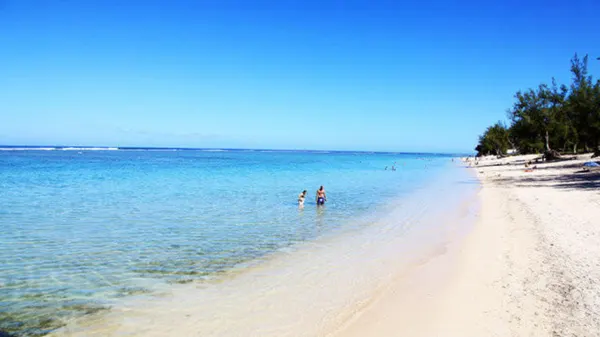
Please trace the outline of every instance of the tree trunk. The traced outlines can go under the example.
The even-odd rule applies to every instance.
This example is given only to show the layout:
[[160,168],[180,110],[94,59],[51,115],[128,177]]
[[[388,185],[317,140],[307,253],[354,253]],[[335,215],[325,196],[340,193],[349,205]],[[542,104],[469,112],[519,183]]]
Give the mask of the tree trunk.
[[547,129],[545,132],[545,149],[544,156],[545,160],[552,160],[561,159],[561,157],[560,153],[556,151],[551,149],[549,143],[549,133]]
[[550,152],[551,150],[549,143],[549,134],[547,130],[546,129],[545,136],[545,148],[546,152]]
[[511,149],[515,149],[515,150],[517,149],[514,143],[513,143],[509,138],[508,141],[511,147]]
[[599,143],[597,140],[595,143],[594,153],[592,157],[592,158],[599,157],[600,155],[600,148]]
[[573,150],[574,154],[577,154],[577,143],[575,143],[573,147]]

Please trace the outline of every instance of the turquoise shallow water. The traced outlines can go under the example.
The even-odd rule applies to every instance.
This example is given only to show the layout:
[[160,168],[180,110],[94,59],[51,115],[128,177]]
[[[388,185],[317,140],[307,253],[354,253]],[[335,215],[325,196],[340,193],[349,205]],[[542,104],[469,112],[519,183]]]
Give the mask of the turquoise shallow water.
[[[40,335],[59,327],[65,320],[106,308],[123,297],[153,291],[158,286],[211,279],[239,264],[253,260],[282,248],[351,226],[361,225],[352,219],[368,219],[376,207],[396,198],[409,195],[452,164],[448,156],[383,153],[246,151],[148,151],[142,150],[96,151],[38,151],[27,149],[0,152],[0,331],[20,335]],[[325,185],[329,201],[324,208],[316,208],[314,194],[320,184]],[[304,189],[309,191],[305,209],[300,211],[296,204],[297,194]],[[384,166],[390,166],[397,161],[397,171],[384,171]]]

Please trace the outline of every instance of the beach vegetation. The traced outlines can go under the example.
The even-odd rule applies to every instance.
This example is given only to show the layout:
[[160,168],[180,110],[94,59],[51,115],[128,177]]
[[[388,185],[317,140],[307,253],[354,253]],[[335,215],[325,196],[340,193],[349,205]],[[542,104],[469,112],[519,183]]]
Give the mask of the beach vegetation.
[[502,155],[506,153],[510,145],[509,134],[507,127],[501,122],[497,122],[496,124],[487,128],[483,135],[480,136],[479,144],[477,146],[475,150],[481,154],[485,154]]
[[478,155],[504,155],[509,147],[516,149],[518,153],[524,154],[533,153],[543,153],[548,159],[559,158],[561,153],[573,153],[593,151],[600,155],[600,81],[595,81],[588,72],[588,55],[580,59],[576,53],[571,60],[571,69],[572,79],[570,85],[560,84],[553,78],[550,84],[541,83],[537,87],[518,91],[514,96],[515,100],[512,107],[506,112],[511,125],[507,128],[500,122],[488,128],[479,138],[479,142],[476,148]]

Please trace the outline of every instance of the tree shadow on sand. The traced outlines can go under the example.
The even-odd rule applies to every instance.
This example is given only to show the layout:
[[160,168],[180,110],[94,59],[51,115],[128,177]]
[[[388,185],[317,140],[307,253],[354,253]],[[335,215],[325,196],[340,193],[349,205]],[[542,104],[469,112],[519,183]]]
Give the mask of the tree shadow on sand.
[[503,177],[495,178],[493,181],[501,185],[508,185],[520,187],[544,187],[548,186],[560,189],[571,190],[587,190],[600,189],[600,172],[587,172],[580,170],[572,173],[538,176]]

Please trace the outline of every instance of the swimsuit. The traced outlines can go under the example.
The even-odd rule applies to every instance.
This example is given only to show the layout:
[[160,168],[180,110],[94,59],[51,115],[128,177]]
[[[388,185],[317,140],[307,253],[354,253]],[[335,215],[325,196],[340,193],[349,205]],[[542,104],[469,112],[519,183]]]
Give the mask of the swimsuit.
[[317,201],[317,204],[320,205],[324,205],[325,200],[324,199],[323,197],[319,197]]

